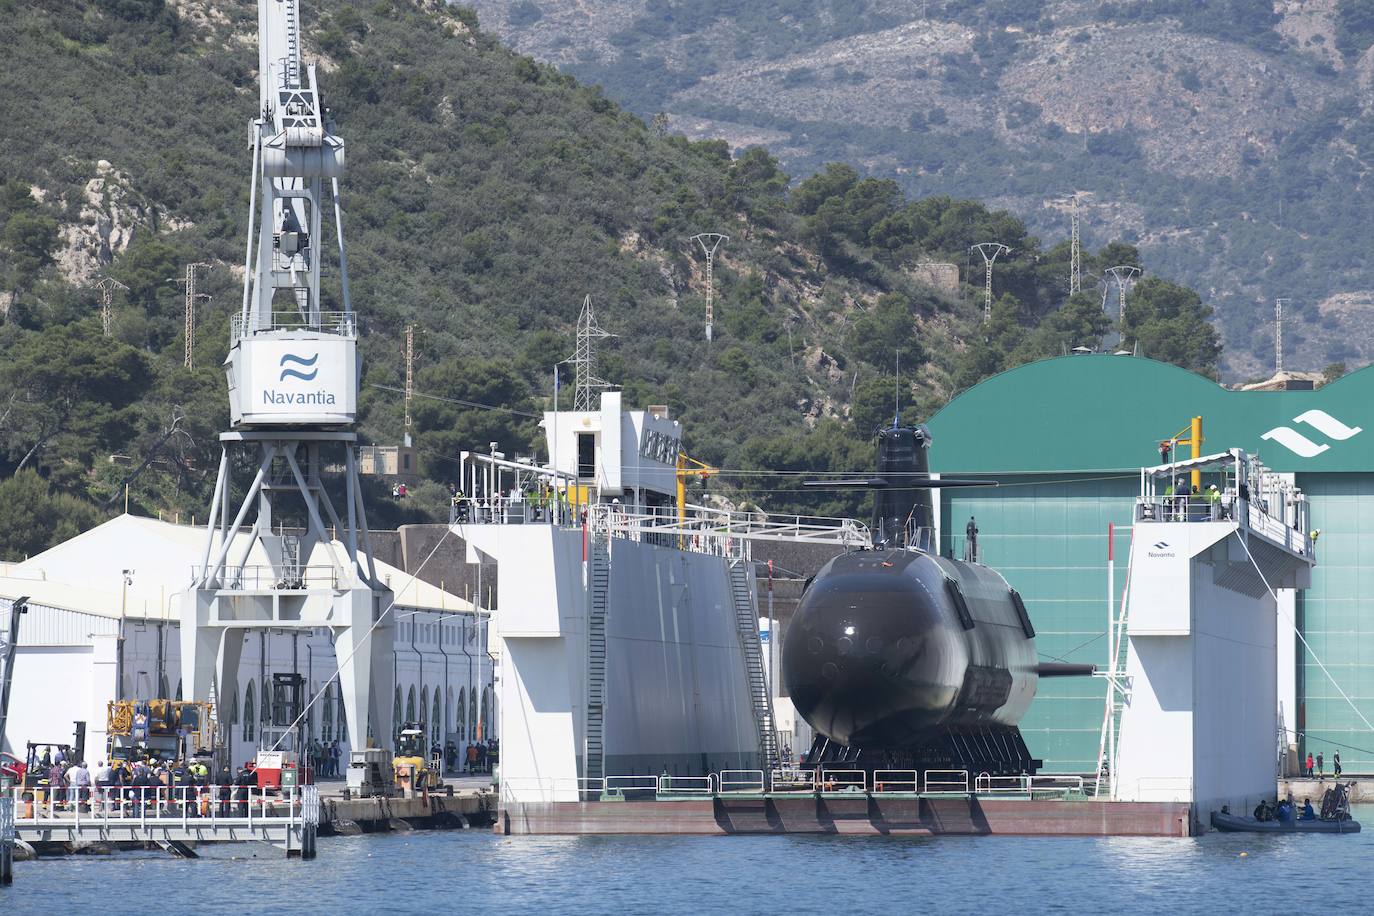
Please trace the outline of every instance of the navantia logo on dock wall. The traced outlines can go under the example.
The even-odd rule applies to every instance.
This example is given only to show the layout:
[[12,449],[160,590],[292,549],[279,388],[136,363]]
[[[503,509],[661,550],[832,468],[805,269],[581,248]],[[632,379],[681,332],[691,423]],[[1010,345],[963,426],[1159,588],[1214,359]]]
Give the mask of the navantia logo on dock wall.
[[[1262,434],[1261,438],[1277,443],[1302,458],[1312,458],[1328,450],[1332,446],[1325,442],[1319,443],[1289,426],[1278,426]],[[1360,426],[1351,427],[1321,409],[1309,409],[1294,418],[1293,423],[1306,424],[1328,439],[1343,441],[1350,439],[1363,431]]]
[[341,348],[314,341],[269,341],[254,342],[252,365],[253,390],[257,396],[257,407],[265,411],[293,415],[302,409],[308,414],[312,408],[336,408],[346,396],[346,357]]

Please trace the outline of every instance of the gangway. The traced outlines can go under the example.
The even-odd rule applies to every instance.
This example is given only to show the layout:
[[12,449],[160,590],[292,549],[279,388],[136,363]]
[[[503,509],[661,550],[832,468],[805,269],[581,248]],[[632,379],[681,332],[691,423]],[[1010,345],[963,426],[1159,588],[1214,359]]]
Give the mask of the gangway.
[[177,851],[203,843],[257,841],[273,845],[292,857],[315,859],[320,806],[318,786],[308,785],[272,790],[238,786],[225,787],[229,795],[221,802],[220,787],[165,787],[97,789],[84,801],[69,798],[67,793],[52,794],[30,788],[11,787],[2,796],[12,810],[16,838],[31,844],[146,843]]

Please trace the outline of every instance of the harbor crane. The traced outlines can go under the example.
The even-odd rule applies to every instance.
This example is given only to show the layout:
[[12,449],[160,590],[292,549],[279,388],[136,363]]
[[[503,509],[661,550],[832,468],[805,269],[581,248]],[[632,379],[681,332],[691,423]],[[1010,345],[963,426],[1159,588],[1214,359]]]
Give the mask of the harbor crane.
[[[355,315],[351,305],[339,188],[345,165],[345,146],[324,107],[314,64],[303,64],[300,0],[258,0],[259,103],[250,127],[252,166],[242,303],[231,323],[229,353],[225,363],[230,404],[230,429],[221,434],[222,456],[207,522],[202,560],[180,600],[183,677],[188,701],[217,700],[217,708],[229,708],[223,698],[233,694],[245,635],[250,630],[329,630],[334,634],[344,715],[355,744],[391,740],[392,708],[389,698],[372,692],[371,684],[392,682],[393,630],[385,614],[391,593],[376,575],[360,485],[354,425],[360,378]],[[326,455],[344,466],[344,506],[339,513],[321,479]],[[257,467],[251,482],[236,489],[231,478],[236,457]],[[338,307],[321,295],[321,282],[326,266],[338,283]],[[282,533],[283,515],[305,532]],[[332,215],[332,239],[324,231],[325,213]]]

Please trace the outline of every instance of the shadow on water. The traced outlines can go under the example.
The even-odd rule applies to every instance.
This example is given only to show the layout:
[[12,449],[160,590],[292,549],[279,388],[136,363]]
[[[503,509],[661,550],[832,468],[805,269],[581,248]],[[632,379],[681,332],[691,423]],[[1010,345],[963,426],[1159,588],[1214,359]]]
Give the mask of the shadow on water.
[[289,861],[267,847],[223,847],[191,862],[153,854],[71,857],[17,865],[14,885],[0,890],[0,912],[109,913],[114,895],[143,912],[252,913],[280,911],[383,914],[425,910],[446,912],[478,906],[488,912],[597,913],[756,912],[764,910],[800,914],[887,910],[945,914],[1015,911],[1125,913],[1266,911],[1275,907],[1249,906],[1259,889],[1278,886],[1330,913],[1366,910],[1368,863],[1374,850],[1374,806],[1358,806],[1354,815],[1373,829],[1346,836],[1210,834],[1198,839],[1034,837],[741,836],[737,837],[498,837],[478,830],[344,837],[322,841],[316,862]]

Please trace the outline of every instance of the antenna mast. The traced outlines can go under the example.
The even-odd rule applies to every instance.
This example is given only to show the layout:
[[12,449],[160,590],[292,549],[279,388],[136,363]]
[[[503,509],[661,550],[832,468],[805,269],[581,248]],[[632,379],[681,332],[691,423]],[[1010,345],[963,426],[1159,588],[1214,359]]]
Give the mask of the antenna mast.
[[103,335],[108,338],[112,335],[113,311],[113,292],[115,288],[128,290],[127,286],[110,277],[105,277],[96,284],[96,288],[101,292],[101,316]]
[[984,323],[989,323],[991,318],[992,292],[992,278],[993,264],[1000,255],[1008,253],[1012,250],[1006,246],[996,242],[985,242],[972,245],[970,250],[978,250],[985,262],[984,317]]
[[578,318],[574,356],[568,362],[573,365],[575,374],[575,389],[573,409],[577,411],[591,411],[599,408],[599,404],[593,405],[593,392],[610,387],[608,383],[595,375],[595,341],[615,336],[597,326],[590,295],[586,295]]
[[718,233],[702,233],[692,237],[692,241],[696,241],[705,253],[707,262],[706,267],[706,292],[705,335],[708,342],[713,339],[713,300],[714,296],[713,279],[713,266],[714,254],[721,243],[729,240],[729,236]]

